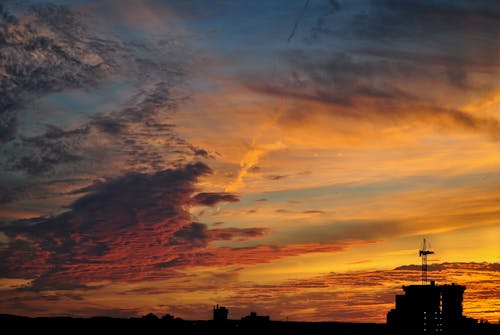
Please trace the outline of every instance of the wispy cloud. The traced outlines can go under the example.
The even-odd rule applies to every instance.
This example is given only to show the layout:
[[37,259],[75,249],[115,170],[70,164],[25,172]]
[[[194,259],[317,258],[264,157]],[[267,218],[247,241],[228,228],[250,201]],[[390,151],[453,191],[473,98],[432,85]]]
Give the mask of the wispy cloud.
[[261,145],[257,144],[255,138],[254,139],[251,146],[247,152],[244,155],[240,162],[240,168],[234,181],[230,182],[224,189],[229,192],[233,192],[239,189],[245,185],[244,180],[245,176],[254,168],[258,165],[260,158],[264,155],[275,150],[283,149],[287,146],[280,141],[268,144],[263,144]]

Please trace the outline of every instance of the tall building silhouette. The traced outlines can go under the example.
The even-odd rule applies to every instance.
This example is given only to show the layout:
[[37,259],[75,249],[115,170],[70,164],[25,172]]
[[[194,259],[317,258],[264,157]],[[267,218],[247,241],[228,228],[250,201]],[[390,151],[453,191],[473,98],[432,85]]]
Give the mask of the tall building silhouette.
[[466,319],[462,314],[462,309],[463,294],[465,290],[465,286],[457,285],[453,284],[449,285],[436,285],[433,280],[430,285],[416,285],[402,286],[405,294],[396,296],[396,306],[387,315],[387,323],[393,334],[424,335],[431,335],[440,334],[447,335],[462,334],[461,329],[461,325],[465,324]]
[[443,329],[445,333],[454,334],[459,333],[465,320],[464,316],[462,315],[463,309],[462,303],[463,299],[463,295],[466,288],[467,287],[453,284],[451,285],[445,285],[441,286],[441,310],[443,322]]
[[213,320],[218,322],[222,322],[227,321],[228,317],[228,310],[226,307],[217,305],[213,307]]

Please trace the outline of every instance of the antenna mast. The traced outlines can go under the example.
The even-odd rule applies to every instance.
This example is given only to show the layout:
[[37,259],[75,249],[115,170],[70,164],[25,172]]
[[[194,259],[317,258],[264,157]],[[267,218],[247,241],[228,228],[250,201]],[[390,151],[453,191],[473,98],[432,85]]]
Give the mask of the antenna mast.
[[419,255],[422,259],[422,270],[421,268],[422,276],[422,285],[426,285],[428,281],[427,276],[427,255],[432,254],[434,254],[434,252],[430,250],[427,250],[426,240],[424,237],[423,241],[422,248],[423,249],[419,250]]

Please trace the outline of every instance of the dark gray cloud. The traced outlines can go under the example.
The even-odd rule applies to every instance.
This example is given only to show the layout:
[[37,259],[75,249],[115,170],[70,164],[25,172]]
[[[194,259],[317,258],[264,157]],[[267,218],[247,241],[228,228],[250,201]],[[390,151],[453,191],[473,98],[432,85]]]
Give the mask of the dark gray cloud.
[[[378,35],[382,32],[387,33],[381,37],[389,36],[392,38],[403,37],[409,34],[418,35],[423,35],[431,31],[436,32],[440,31],[446,33],[451,29],[456,29],[460,31],[472,29],[475,31],[484,31],[493,35],[498,35],[497,31],[486,31],[491,28],[500,23],[500,5],[495,1],[472,1],[463,0],[453,1],[445,0],[429,1],[407,0],[402,1],[390,0],[371,0],[367,14],[374,14],[365,27],[378,28],[374,31],[363,31],[367,34]],[[472,21],[479,23],[475,28],[466,26]]]
[[219,193],[211,192],[202,192],[204,193],[199,193],[192,198],[191,203],[194,205],[198,205],[213,206],[221,202],[238,202],[240,198],[233,194],[224,192]]
[[337,12],[341,10],[341,4],[336,0],[329,0],[327,4],[323,4],[320,8],[320,12],[317,17],[313,26],[311,29],[310,34],[306,39],[312,41],[318,38],[318,34],[322,34],[330,32],[330,31],[327,25],[331,19],[336,19],[331,17]]
[[104,49],[101,41],[87,32],[75,13],[66,7],[50,5],[33,6],[29,14],[32,19],[22,21],[7,12],[4,8],[0,7],[0,68],[0,126],[1,140],[5,142],[13,139],[16,131],[17,121],[15,110],[27,102],[41,95],[70,88],[88,87],[97,83],[112,72],[115,67],[111,54]]
[[175,233],[174,236],[173,243],[182,243],[188,241],[194,245],[200,247],[206,247],[208,241],[207,230],[207,226],[204,224],[194,222],[184,227]]
[[[456,87],[466,89],[470,88],[473,84],[469,82],[468,73],[490,67],[497,67],[498,61],[499,46],[496,42],[500,36],[500,5],[494,1],[418,1],[414,0],[400,1],[388,0],[384,1],[371,1],[371,7],[373,12],[363,24],[355,25],[362,28],[357,32],[362,36],[366,36],[388,46],[385,51],[385,57],[404,59],[398,55],[398,44],[403,44],[410,39],[423,51],[423,55],[414,51],[414,55],[408,55],[407,61],[424,64],[440,65],[444,67],[444,75],[450,84]],[[423,62],[422,56],[427,55],[428,59]],[[364,18],[358,17],[358,24]]]
[[91,132],[89,127],[85,127],[68,130],[64,130],[54,126],[47,126],[47,130],[41,135],[30,137],[21,137],[20,141],[16,142],[6,163],[9,169],[20,171],[24,171],[31,175],[38,175],[43,174],[62,164],[77,163],[82,160],[80,145],[83,139]]
[[175,244],[184,244],[188,243],[193,246],[203,248],[207,247],[210,242],[217,241],[224,241],[236,239],[245,240],[264,236],[269,230],[265,228],[237,228],[231,227],[225,228],[211,229],[209,230],[206,224],[196,222],[192,222],[191,224],[185,226],[174,234],[170,243]]
[[0,94],[0,130],[2,142],[16,141],[3,148],[5,168],[35,175],[44,174],[60,164],[75,163],[82,159],[78,151],[79,142],[90,132],[87,126],[75,129],[65,130],[49,124],[44,134],[35,136],[21,135],[15,140],[18,126],[18,110],[25,107],[29,102],[45,94],[66,89],[88,87],[96,84],[111,73],[115,67],[111,55],[105,51],[92,35],[87,32],[75,13],[65,7],[52,5],[34,6],[29,12],[31,20],[19,20],[0,7],[0,58],[3,60],[0,65],[0,85],[2,94]]
[[115,118],[108,115],[95,115],[90,122],[91,125],[96,127],[98,131],[111,135],[116,135],[120,134],[127,129],[126,125]]
[[177,241],[180,239],[185,241],[189,241],[195,245],[205,247],[212,241],[219,241],[221,240],[226,241],[231,240],[236,238],[243,239],[255,238],[264,236],[268,232],[268,228],[228,228],[208,229],[207,225],[200,223],[194,222],[189,225],[184,227],[174,234],[175,240],[173,241]]
[[[172,271],[157,272],[161,269],[206,261],[196,256],[210,241],[237,237],[246,238],[257,236],[262,233],[259,229],[239,229],[233,228],[210,230],[203,223],[192,223],[188,208],[191,204],[197,178],[212,172],[204,163],[194,163],[180,168],[161,171],[151,174],[131,173],[123,176],[94,183],[78,192],[86,193],[71,204],[67,212],[53,217],[16,221],[2,227],[1,231],[9,237],[8,247],[0,250],[3,277],[37,277],[32,288],[73,288],[83,282],[103,279],[138,280],[160,276],[175,275]],[[238,198],[227,194],[213,202],[209,201],[205,205],[212,205],[221,201],[233,201]]]
[[23,189],[19,187],[11,187],[3,186],[4,185],[0,186],[0,205],[2,205],[7,204],[16,200],[19,194],[23,192]]
[[192,151],[195,156],[198,156],[204,158],[214,158],[213,156],[209,154],[209,152],[204,149],[199,148],[195,146],[192,145],[188,147],[192,150]]
[[[479,33],[484,37],[493,37],[498,36],[498,31],[492,28],[498,27],[499,21],[500,5],[495,1],[474,1],[460,0],[456,1],[442,0],[425,1],[415,0],[366,0],[368,1],[345,2],[337,8],[329,6],[325,3],[317,7],[311,15],[317,15],[317,20],[311,30],[317,33],[316,37],[343,39],[353,39],[358,41],[378,43],[384,42],[388,45],[395,46],[401,42],[420,43],[424,46],[432,44],[438,47],[437,51],[447,48],[454,43],[465,43],[465,41],[445,40],[457,34],[467,38]],[[474,43],[483,43],[487,41],[478,40]],[[446,42],[444,45],[439,45],[440,40]],[[337,11],[337,15],[329,15]],[[346,25],[349,29],[345,29]]]

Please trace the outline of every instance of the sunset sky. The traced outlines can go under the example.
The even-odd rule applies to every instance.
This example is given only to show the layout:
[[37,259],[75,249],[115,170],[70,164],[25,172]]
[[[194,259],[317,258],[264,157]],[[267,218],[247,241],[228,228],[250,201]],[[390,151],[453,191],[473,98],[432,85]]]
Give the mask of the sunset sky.
[[253,311],[270,316],[272,320],[383,322],[403,284],[420,284],[419,248],[424,237],[432,244],[429,278],[440,284],[456,282],[465,285],[464,314],[497,323],[500,314],[500,1],[287,0],[277,1],[220,0],[30,1],[0,0],[0,312],[31,316],[108,316],[125,317],[168,313],[187,319],[209,319],[215,303],[229,307],[229,317],[237,319]]

